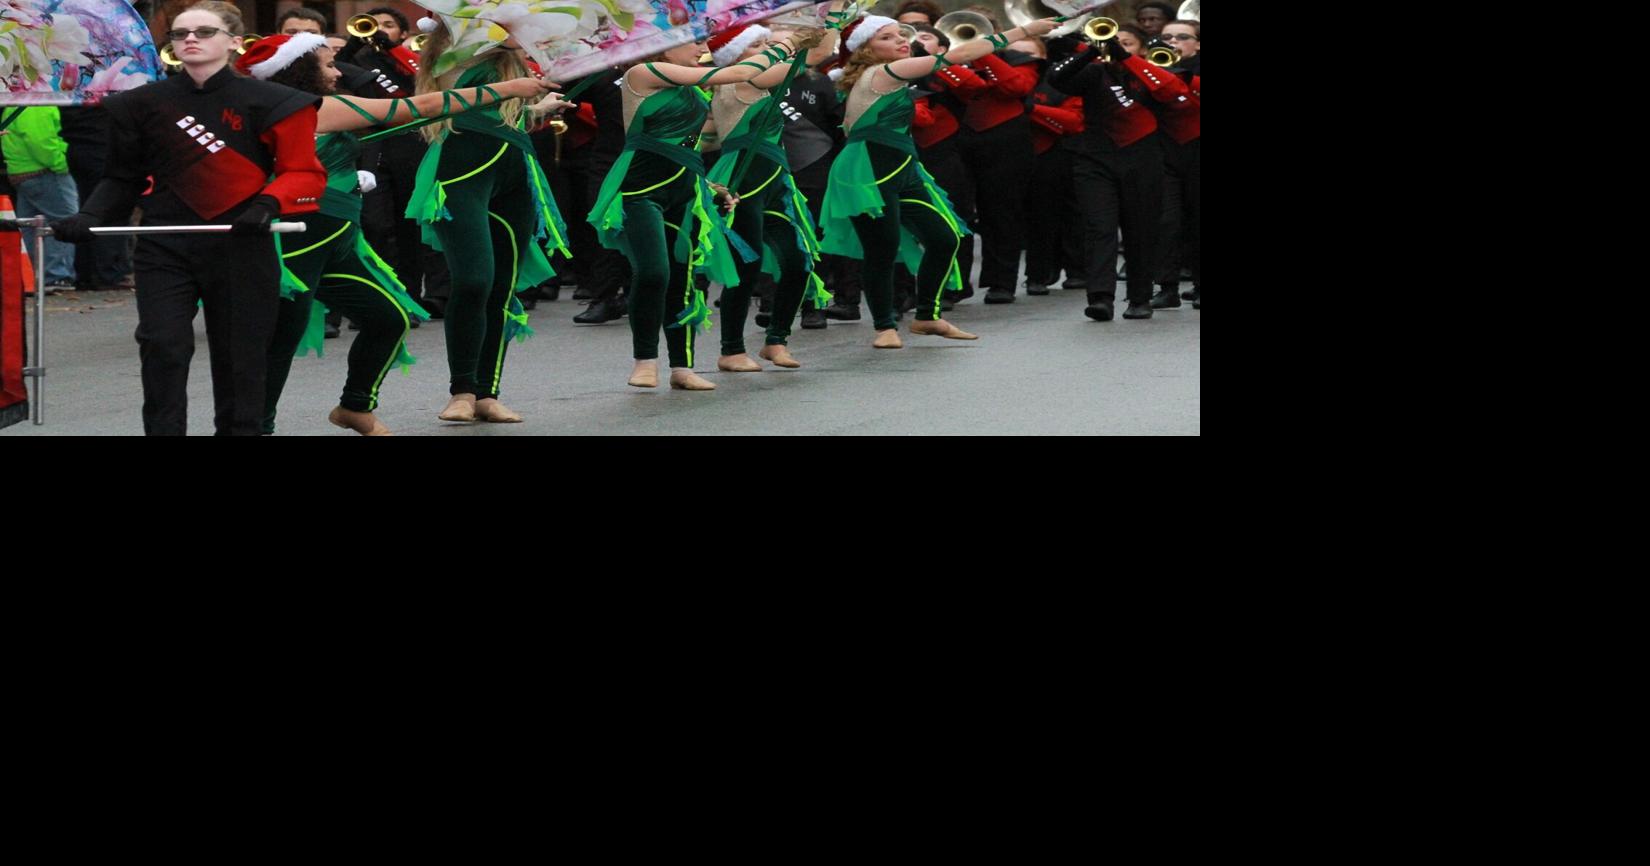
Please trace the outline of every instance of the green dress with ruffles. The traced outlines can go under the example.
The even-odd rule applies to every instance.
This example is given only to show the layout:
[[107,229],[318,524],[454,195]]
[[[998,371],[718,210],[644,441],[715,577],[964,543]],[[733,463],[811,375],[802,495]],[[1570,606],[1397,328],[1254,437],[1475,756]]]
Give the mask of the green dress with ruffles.
[[[830,170],[826,195],[821,209],[822,247],[824,252],[863,260],[864,251],[850,219],[863,215],[882,217],[885,201],[878,182],[897,183],[902,172],[915,170],[935,209],[961,238],[971,231],[954,210],[946,194],[917,158],[916,145],[909,132],[915,110],[908,89],[902,88],[879,97],[860,115]],[[867,145],[873,143],[906,154],[906,159],[894,173],[878,179]],[[902,226],[899,258],[911,272],[918,272],[923,250],[913,234]],[[954,258],[941,289],[961,291],[962,278]]]
[[[537,243],[525,244],[521,252],[514,292],[542,284],[556,274],[548,258],[558,251],[570,258],[572,254],[566,240],[566,228],[530,138],[521,129],[505,125],[495,102],[489,106],[451,116],[453,131],[495,138],[518,148],[527,172],[527,184],[533,196],[535,219],[532,237]],[[453,218],[445,206],[447,196],[443,182],[437,178],[442,146],[446,139],[445,135],[429,147],[417,171],[414,188],[404,215],[421,223],[423,241],[435,251],[444,251],[432,227],[435,223]],[[533,332],[527,326],[527,314],[513,292],[507,317],[505,339],[524,339]],[[498,83],[497,72],[491,63],[468,68],[454,85],[455,89]]]
[[[624,197],[647,190],[623,190],[637,151],[660,157],[682,169],[653,188],[664,188],[687,171],[697,176],[696,189],[680,219],[695,219],[695,233],[679,233],[674,253],[677,261],[688,263],[692,269],[728,287],[739,283],[730,230],[716,207],[712,188],[704,180],[706,173],[700,153],[682,143],[700,132],[709,111],[709,100],[697,87],[670,87],[646,97],[638,106],[627,131],[623,152],[607,174],[588,217],[602,246],[628,253],[623,214]],[[692,292],[692,299],[675,326],[691,326],[701,333],[709,328],[710,310],[701,292]],[[755,253],[750,250],[747,258],[754,259]]]
[[[832,300],[815,268],[822,251],[818,233],[813,223],[806,199],[794,184],[786,153],[780,143],[786,119],[781,112],[763,112],[767,101],[776,98],[770,94],[748,107],[733,130],[724,137],[721,157],[710,170],[708,178],[711,182],[731,188],[732,175],[736,169],[741,151],[754,148],[756,155],[774,164],[776,168],[772,175],[759,181],[749,174],[742,185],[758,182],[750,191],[736,190],[741,196],[754,194],[771,183],[782,183],[785,188],[782,212],[770,211],[771,215],[781,218],[792,227],[794,241],[803,254],[810,278],[807,300],[822,310]],[[778,258],[765,245],[762,253],[762,271],[777,281],[782,276]],[[761,130],[751,128],[763,115],[767,115],[769,123]],[[737,238],[730,227],[730,236]]]
[[[411,296],[390,265],[379,257],[366,240],[360,226],[363,201],[357,190],[359,183],[358,167],[361,145],[358,136],[349,132],[319,134],[316,138],[316,154],[327,173],[327,182],[318,208],[319,214],[348,222],[354,236],[354,252],[370,275],[409,316],[419,321],[429,321],[430,315]],[[324,318],[329,311],[323,303],[316,301],[311,308],[310,318],[297,351],[300,358],[313,348],[318,358],[323,355]],[[306,286],[282,263],[283,297],[291,297],[290,292],[309,291],[312,287]],[[403,342],[397,360],[404,370],[416,361]],[[280,235],[276,235],[279,250]]]

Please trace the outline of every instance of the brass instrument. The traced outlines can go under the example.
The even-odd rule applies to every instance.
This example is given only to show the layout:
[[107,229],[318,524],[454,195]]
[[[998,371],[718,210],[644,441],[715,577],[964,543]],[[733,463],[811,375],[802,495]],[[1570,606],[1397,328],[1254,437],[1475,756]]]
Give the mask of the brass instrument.
[[1178,10],[1176,18],[1180,20],[1195,20],[1200,21],[1200,0],[1184,0]]
[[244,54],[258,41],[263,37],[257,34],[246,34],[235,48],[236,54]]
[[1098,44],[1115,38],[1120,29],[1118,22],[1111,18],[1095,16],[1084,24],[1082,31],[1086,40],[1093,44]]
[[428,33],[420,32],[406,40],[403,44],[409,50],[415,53],[422,53],[425,44],[429,37]]
[[350,18],[346,24],[346,31],[352,36],[363,39],[369,38],[380,29],[377,19],[371,15],[360,14]]
[[936,29],[944,33],[953,48],[971,41],[982,39],[996,31],[990,20],[984,16],[977,13],[965,11],[957,11],[943,15],[934,25]]
[[1181,56],[1178,50],[1159,40],[1153,40],[1148,46],[1146,58],[1149,62],[1160,67],[1169,67],[1177,65],[1181,61]]
[[161,47],[159,54],[159,58],[169,72],[176,72],[182,68],[181,60],[177,56],[175,49],[171,43],[169,41]]

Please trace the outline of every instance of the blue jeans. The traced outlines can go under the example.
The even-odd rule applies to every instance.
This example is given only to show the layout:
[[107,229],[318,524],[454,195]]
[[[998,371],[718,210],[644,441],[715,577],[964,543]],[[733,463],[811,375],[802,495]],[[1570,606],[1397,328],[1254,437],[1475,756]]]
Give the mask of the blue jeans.
[[[73,178],[68,174],[44,173],[15,184],[17,194],[16,211],[20,219],[43,215],[50,219],[59,219],[74,215],[79,209],[78,193]],[[45,242],[45,278],[47,284],[73,284],[75,280],[74,258],[75,246],[48,237]],[[35,253],[33,230],[24,229],[24,240],[32,257]]]

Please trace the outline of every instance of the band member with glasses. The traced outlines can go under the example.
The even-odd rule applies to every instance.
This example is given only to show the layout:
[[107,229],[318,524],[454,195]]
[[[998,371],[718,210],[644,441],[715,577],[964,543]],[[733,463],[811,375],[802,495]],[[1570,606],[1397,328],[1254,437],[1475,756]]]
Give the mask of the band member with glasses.
[[141,237],[134,256],[143,392],[143,426],[147,435],[182,435],[186,432],[188,371],[195,344],[193,324],[198,302],[204,308],[213,382],[216,432],[220,435],[259,435],[264,414],[266,359],[279,308],[280,264],[270,226],[277,217],[317,211],[327,177],[314,149],[319,96],[241,76],[228,66],[245,29],[235,6],[211,0],[190,6],[176,17],[166,35],[183,66],[181,74],[106,98],[111,144],[105,176],[79,213],[51,225],[58,238],[78,244],[92,240],[94,225],[124,226],[142,196],[144,226],[232,225],[229,234],[160,234]]

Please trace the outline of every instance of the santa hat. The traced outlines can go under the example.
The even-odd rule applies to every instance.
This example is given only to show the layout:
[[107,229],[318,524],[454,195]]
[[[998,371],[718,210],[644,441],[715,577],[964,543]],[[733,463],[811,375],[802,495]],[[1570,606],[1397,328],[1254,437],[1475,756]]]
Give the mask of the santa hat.
[[899,24],[896,20],[876,15],[867,15],[848,25],[843,31],[838,47],[838,54],[828,75],[834,81],[840,79],[850,56],[886,26]]
[[717,66],[728,66],[736,62],[753,43],[771,36],[771,30],[759,24],[749,24],[718,32],[709,38],[707,45]]
[[327,45],[326,38],[320,34],[308,33],[272,35],[258,40],[237,59],[235,65],[240,72],[265,81],[285,69],[305,55]]

